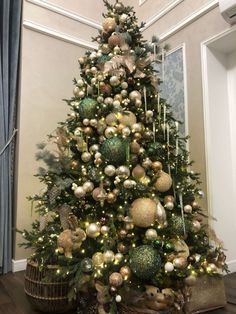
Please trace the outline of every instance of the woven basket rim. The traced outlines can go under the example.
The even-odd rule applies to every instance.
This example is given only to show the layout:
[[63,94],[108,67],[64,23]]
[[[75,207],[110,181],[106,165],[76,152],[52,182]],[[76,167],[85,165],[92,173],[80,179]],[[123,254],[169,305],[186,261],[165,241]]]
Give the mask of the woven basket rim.
[[[39,267],[38,263],[34,261],[31,259],[27,259],[27,264],[31,265],[30,266],[36,267],[38,268]],[[49,269],[55,269],[59,267],[59,265],[55,264],[52,264],[45,266]]]

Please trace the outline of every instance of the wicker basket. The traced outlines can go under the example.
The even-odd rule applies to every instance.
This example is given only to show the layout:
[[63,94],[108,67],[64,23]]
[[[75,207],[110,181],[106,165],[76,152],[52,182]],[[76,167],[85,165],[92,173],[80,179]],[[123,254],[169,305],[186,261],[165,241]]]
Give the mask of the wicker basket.
[[76,302],[70,304],[67,297],[69,286],[69,282],[61,278],[56,280],[47,281],[43,278],[47,277],[51,278],[54,273],[57,266],[55,265],[49,265],[46,270],[40,271],[36,263],[28,260],[27,264],[25,276],[25,292],[32,306],[37,310],[46,313],[64,313],[76,308]]

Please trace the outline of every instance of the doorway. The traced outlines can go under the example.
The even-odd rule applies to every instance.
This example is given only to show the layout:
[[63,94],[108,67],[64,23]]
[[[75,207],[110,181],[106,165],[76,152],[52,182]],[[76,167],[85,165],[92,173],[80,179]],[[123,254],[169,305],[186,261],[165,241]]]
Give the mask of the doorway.
[[202,44],[202,67],[204,116],[205,134],[205,142],[206,160],[208,205],[209,213],[218,220],[210,222],[216,233],[223,242],[226,249],[227,261],[230,271],[236,271],[236,247],[235,243],[236,233],[236,27],[231,29],[203,43]]

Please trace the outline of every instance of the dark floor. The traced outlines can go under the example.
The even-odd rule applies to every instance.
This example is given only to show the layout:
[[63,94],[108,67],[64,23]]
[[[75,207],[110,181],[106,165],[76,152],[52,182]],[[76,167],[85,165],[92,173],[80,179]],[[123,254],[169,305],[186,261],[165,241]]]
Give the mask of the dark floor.
[[[40,314],[33,310],[27,300],[24,293],[24,272],[13,273],[15,274],[10,273],[0,277],[0,314]],[[235,303],[235,305],[228,303],[226,308],[208,312],[210,314],[236,314],[236,273],[234,273],[225,277],[225,281],[226,291],[228,301]]]

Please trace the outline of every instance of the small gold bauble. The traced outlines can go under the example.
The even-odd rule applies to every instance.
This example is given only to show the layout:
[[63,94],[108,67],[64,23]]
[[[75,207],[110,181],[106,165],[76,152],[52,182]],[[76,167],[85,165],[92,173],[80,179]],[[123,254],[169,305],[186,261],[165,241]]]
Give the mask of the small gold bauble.
[[192,208],[195,209],[199,209],[200,206],[199,205],[196,201],[193,201],[192,204]]
[[100,187],[98,187],[94,189],[92,193],[92,196],[95,201],[98,201],[99,200],[98,195],[99,195],[101,191]]
[[137,141],[138,140],[142,139],[142,134],[138,132],[136,132],[134,133],[134,137]]
[[115,175],[116,171],[116,169],[113,165],[109,165],[105,167],[104,172],[107,176],[111,177]]
[[199,232],[200,228],[201,230],[201,225],[199,221],[198,220],[194,220],[193,222],[192,220],[192,226],[191,230],[195,233]]
[[141,182],[142,184],[147,186],[151,181],[151,179],[147,176],[145,176],[139,179],[140,184]]
[[174,259],[173,264],[175,268],[180,268],[178,269],[184,268],[186,267],[188,263],[186,258],[184,257],[178,257]]
[[105,225],[101,227],[101,230],[100,230],[103,235],[107,235],[109,231],[109,227]]
[[92,257],[92,261],[94,266],[101,266],[104,262],[103,255],[104,254],[100,252],[96,252]]
[[106,128],[104,133],[106,137],[107,138],[111,138],[115,136],[116,134],[116,128],[111,126],[110,126]]
[[93,182],[89,181],[86,181],[83,185],[83,189],[86,190],[84,191],[88,193],[93,191],[94,187],[94,186]]
[[149,229],[147,229],[145,233],[145,235],[146,239],[150,240],[154,240],[158,238],[158,235],[156,230],[151,228]]
[[129,266],[124,266],[122,267],[121,267],[120,271],[119,271],[122,276],[123,279],[126,280],[130,279],[132,271],[131,273],[131,270]]
[[154,171],[157,172],[161,170],[162,170],[162,163],[158,161],[154,161],[151,166]]
[[123,257],[123,254],[119,253],[116,253],[114,259],[115,259],[115,263],[120,263],[123,259],[124,255]]
[[136,124],[137,119],[136,118],[135,114],[133,112],[129,111],[124,111],[124,112],[119,118],[120,123],[124,124],[123,125],[132,127],[133,124]]
[[105,263],[109,263],[113,262],[114,259],[114,255],[115,256],[113,251],[109,250],[108,250],[104,252],[103,255],[103,259]]
[[168,174],[163,171],[162,172],[161,170],[160,175],[157,179],[155,183],[155,187],[157,191],[161,192],[165,192],[169,190],[171,188],[172,184],[172,179],[169,174]]
[[157,205],[155,201],[151,199],[147,198],[137,198],[132,204],[130,210],[130,214],[133,221],[133,224],[139,227],[145,227],[143,228],[149,227],[154,223],[156,219]]
[[116,22],[114,18],[108,17],[105,19],[104,20],[102,24],[104,31],[107,32],[114,31],[116,26]]
[[128,230],[122,229],[118,231],[118,235],[120,239],[124,240],[126,237],[128,232],[126,231]]
[[138,154],[140,150],[140,144],[137,142],[135,141],[130,144],[130,149],[131,153]]
[[172,195],[168,195],[164,197],[164,204],[169,203],[167,202],[171,202],[174,203],[174,199],[175,200],[173,196]]
[[145,176],[146,173],[144,168],[142,166],[138,165],[134,168],[133,168],[132,172],[132,176],[136,179],[139,179]]
[[110,79],[110,84],[113,86],[118,86],[120,84],[120,80],[119,80],[118,76],[112,76]]
[[117,197],[116,196],[113,192],[109,192],[107,195],[107,199],[106,197],[107,202],[111,204],[116,202]]
[[79,162],[76,160],[72,160],[71,163],[71,169],[76,170],[80,169],[79,168]]
[[86,233],[88,237],[95,238],[99,236],[100,234],[100,226],[95,223],[91,223],[91,225],[90,223],[86,229]]
[[92,157],[90,153],[89,152],[86,152],[82,153],[81,157],[82,161],[86,162],[90,161],[91,157]]
[[85,127],[83,130],[84,134],[88,136],[91,136],[93,133],[93,129],[90,127]]
[[111,126],[115,126],[117,123],[117,118],[115,113],[111,113],[107,115],[105,119],[105,120],[107,124],[107,125]]
[[129,249],[127,245],[122,242],[120,242],[119,244],[118,242],[117,248],[118,252],[124,254],[126,254],[127,253]]
[[140,92],[136,90],[135,90],[131,92],[130,91],[129,98],[130,100],[134,101],[138,99],[141,100],[142,97]]
[[101,47],[101,49],[102,53],[107,54],[110,52],[110,49],[107,43],[104,43]]
[[112,273],[109,277],[109,284],[112,286],[117,287],[121,286],[123,282],[123,278],[121,274],[117,272]]
[[188,204],[184,206],[184,212],[187,213],[192,213],[192,206]]
[[86,193],[83,187],[82,186],[78,186],[74,191],[74,195],[78,198],[82,198],[85,194]]

